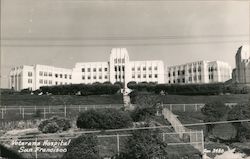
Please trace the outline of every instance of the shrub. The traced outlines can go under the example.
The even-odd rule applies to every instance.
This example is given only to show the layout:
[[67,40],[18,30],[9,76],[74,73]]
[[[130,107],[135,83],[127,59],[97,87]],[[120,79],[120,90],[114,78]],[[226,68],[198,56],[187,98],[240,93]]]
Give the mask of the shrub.
[[11,159],[22,159],[23,158],[19,153],[15,151],[0,144],[0,159],[2,157],[8,159],[8,158]]
[[141,130],[133,133],[131,138],[128,139],[128,141],[125,146],[125,149],[118,158],[119,159],[146,159],[159,158],[163,158],[163,156],[167,156],[167,143],[164,143],[161,138],[157,131],[151,130]]
[[215,138],[219,139],[223,141],[230,141],[234,139],[235,139],[236,135],[237,135],[237,131],[235,127],[230,123],[226,124],[221,124],[215,125],[212,131]]
[[39,124],[38,129],[44,133],[54,133],[60,131],[65,131],[69,129],[70,128],[71,128],[70,120],[60,117],[53,117],[49,119],[43,121]]
[[93,109],[81,113],[78,118],[77,121],[77,126],[78,128],[93,129],[116,129],[128,127],[132,125],[132,120],[128,113],[120,110],[114,109],[103,109],[93,110]]
[[72,140],[71,142],[67,147],[67,152],[63,155],[62,159],[101,159],[99,155],[97,143],[98,143],[97,138],[98,137],[92,136],[89,134],[84,134],[86,135],[82,135],[77,138]]
[[137,122],[142,121],[146,121],[144,120],[151,118],[149,117],[155,116],[157,109],[156,111],[156,107],[146,107],[144,108],[136,107],[136,109],[132,111],[131,116],[133,120],[133,121]]

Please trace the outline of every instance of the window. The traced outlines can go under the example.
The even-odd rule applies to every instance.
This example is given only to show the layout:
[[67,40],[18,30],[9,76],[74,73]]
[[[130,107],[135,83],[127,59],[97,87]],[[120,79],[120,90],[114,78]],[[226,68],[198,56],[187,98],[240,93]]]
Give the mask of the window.
[[93,79],[96,79],[96,76],[94,76]]
[[185,70],[182,70],[182,75],[185,75]]
[[173,76],[175,76],[175,72],[173,72]]
[[151,65],[149,68],[150,72],[152,69]]
[[158,78],[158,76],[159,75],[155,74],[155,78]]
[[201,67],[199,65],[198,70],[198,72],[201,72]]
[[108,70],[108,68],[105,68],[106,73]]
[[58,85],[58,82],[56,80],[55,84]]
[[28,79],[28,83],[32,83],[32,79]]
[[67,74],[63,75],[65,76],[65,79],[67,79]]
[[115,66],[115,72],[117,72],[117,66]]
[[91,78],[89,75],[88,77],[89,81]]
[[91,70],[92,69],[88,68],[88,72],[91,72]]
[[119,75],[119,79],[121,79],[121,75]]
[[141,76],[142,75],[138,74],[138,78],[141,78]]
[[146,78],[146,74],[145,75],[144,73],[143,78]]
[[85,72],[85,68],[82,68],[82,72]]
[[119,76],[115,75],[115,79],[119,78],[117,77]]
[[157,65],[156,67],[155,65],[154,70],[158,70]]
[[197,77],[195,75],[194,77],[194,81],[197,81]]
[[123,74],[122,78],[125,79],[125,76]]
[[135,75],[133,73],[132,78],[135,78]]
[[102,72],[102,68],[99,68],[99,72]]
[[108,79],[107,75],[105,75],[105,79]]
[[117,59],[114,59],[114,63],[117,63]]
[[102,79],[102,76],[99,76],[99,79]]
[[82,76],[82,80],[85,80],[85,76]]
[[189,77],[189,81],[192,82],[192,77]]
[[169,83],[171,83],[170,79],[168,82]]
[[118,59],[118,63],[122,62],[121,61],[121,59]]
[[43,72],[41,70],[39,73],[40,76],[43,76]]
[[119,71],[121,71],[121,66],[118,67]]
[[190,67],[189,72],[190,74],[192,71]]
[[123,57],[122,62],[123,63],[125,63],[125,59]]
[[178,69],[178,75],[180,75],[180,71]]
[[69,79],[72,79],[72,75],[69,75]]
[[146,71],[146,67],[143,67],[143,71]]
[[152,78],[152,75],[150,73],[149,78]]
[[60,86],[61,85],[64,83],[60,82]]
[[125,66],[122,66],[122,71],[125,71]]
[[64,75],[60,74],[60,78],[63,78],[63,76]]
[[39,81],[40,84],[43,84],[43,80],[41,78]]
[[32,72],[28,72],[28,76],[31,77],[32,76]]
[[96,68],[93,68],[93,72],[96,72]]
[[140,71],[140,67],[138,67],[137,70]]
[[177,82],[180,83],[180,79],[177,79]]
[[49,77],[52,77],[52,72],[49,72]]
[[185,83],[185,78],[183,78],[182,81],[182,83]]
[[55,77],[58,78],[58,74],[55,74]]
[[196,67],[194,67],[193,70],[193,72],[196,72]]
[[47,72],[44,72],[44,76],[47,76]]
[[201,75],[198,76],[199,80],[201,80]]
[[47,80],[44,80],[44,84],[47,84]]
[[170,75],[172,74],[168,73],[168,77],[172,76]]
[[49,80],[49,84],[52,84],[52,82],[53,81]]
[[132,67],[132,71],[135,71],[135,69],[136,68]]

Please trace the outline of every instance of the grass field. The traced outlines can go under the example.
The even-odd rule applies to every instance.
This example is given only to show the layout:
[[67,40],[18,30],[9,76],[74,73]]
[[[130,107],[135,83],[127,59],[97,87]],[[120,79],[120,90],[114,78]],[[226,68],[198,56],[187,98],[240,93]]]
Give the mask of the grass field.
[[1,105],[4,106],[18,106],[22,105],[27,106],[38,105],[36,106],[51,105],[86,105],[111,104],[122,104],[123,100],[122,95],[99,95],[85,96],[65,95],[40,95],[42,96],[36,95],[31,95],[27,94],[23,95],[17,95],[19,94],[14,95],[2,94],[0,98]]

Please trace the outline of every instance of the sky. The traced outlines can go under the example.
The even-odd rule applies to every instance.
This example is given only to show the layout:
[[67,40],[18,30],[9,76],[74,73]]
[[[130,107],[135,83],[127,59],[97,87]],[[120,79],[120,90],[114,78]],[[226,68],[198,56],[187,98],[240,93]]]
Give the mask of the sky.
[[235,66],[235,53],[240,46],[249,44],[250,20],[250,2],[246,0],[239,1],[221,0],[218,1],[180,0],[175,1],[165,0],[69,0],[1,0],[1,88],[8,88],[8,75],[11,68],[15,66],[41,64],[67,68],[73,68],[76,62],[108,61],[111,48],[117,47],[126,47],[131,60],[163,60],[165,65],[177,65],[199,60],[207,60],[211,61],[216,60],[227,62],[233,67]]

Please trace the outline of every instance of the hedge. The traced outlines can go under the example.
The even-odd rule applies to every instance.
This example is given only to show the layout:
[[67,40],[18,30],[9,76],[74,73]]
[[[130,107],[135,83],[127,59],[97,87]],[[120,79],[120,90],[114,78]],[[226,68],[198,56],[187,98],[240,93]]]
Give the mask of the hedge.
[[2,158],[5,159],[3,158],[10,159],[22,159],[24,158],[20,155],[22,154],[20,154],[14,150],[11,149],[4,146],[0,144],[0,158],[4,157]]
[[200,84],[161,84],[142,82],[143,83],[129,82],[127,86],[131,89],[138,91],[145,91],[154,93],[159,94],[163,92],[167,94],[182,95],[215,95],[225,93],[241,93],[245,94],[248,93],[247,89],[236,84],[232,84],[226,85],[223,83]]
[[70,120],[66,119],[67,118],[60,117],[54,116],[56,117],[53,117],[49,119],[43,121],[39,124],[38,128],[41,132],[46,133],[55,133],[61,131],[65,131],[72,127],[71,126]]
[[132,120],[128,113],[121,110],[113,109],[99,109],[95,110],[91,109],[92,110],[85,111],[81,113],[78,117],[77,122],[76,124],[78,128],[91,129],[117,129],[130,127],[132,124]]
[[118,92],[121,88],[122,87],[118,84],[103,83],[104,84],[98,83],[94,83],[96,84],[76,84],[66,85],[48,86],[44,86],[40,87],[41,91],[44,93],[51,93],[55,95],[74,95],[78,94],[83,95],[93,95],[114,94]]

